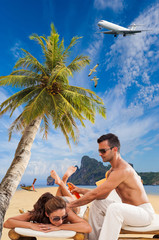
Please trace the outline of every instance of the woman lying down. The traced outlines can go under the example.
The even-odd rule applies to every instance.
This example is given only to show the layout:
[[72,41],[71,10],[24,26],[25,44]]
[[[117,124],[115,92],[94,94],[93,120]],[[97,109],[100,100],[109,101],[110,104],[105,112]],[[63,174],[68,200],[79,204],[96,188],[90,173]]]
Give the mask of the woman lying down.
[[13,217],[10,218],[4,222],[4,227],[7,228],[14,229],[15,227],[26,228],[27,228],[38,231],[47,232],[62,230],[70,230],[78,232],[87,233],[91,232],[91,226],[83,219],[76,215],[76,213],[74,212],[66,206],[66,201],[60,196],[53,196],[51,193],[47,192],[42,195],[35,204],[33,210],[23,214]]

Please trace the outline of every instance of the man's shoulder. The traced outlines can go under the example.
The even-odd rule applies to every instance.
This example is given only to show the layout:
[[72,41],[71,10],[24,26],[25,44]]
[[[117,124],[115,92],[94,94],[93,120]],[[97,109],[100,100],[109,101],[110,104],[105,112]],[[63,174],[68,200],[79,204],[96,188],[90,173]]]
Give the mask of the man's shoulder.
[[131,172],[132,171],[128,169],[130,168],[123,167],[119,167],[121,168],[112,169],[114,170],[109,174],[111,175],[112,173],[112,177],[114,175],[115,176],[119,178],[120,178],[120,177],[125,179],[125,177],[126,179],[128,175],[129,176]]
[[124,164],[118,167],[119,168],[114,169],[114,172],[118,174],[122,174],[124,176],[128,176],[132,175],[136,173],[134,169],[130,166],[128,164]]

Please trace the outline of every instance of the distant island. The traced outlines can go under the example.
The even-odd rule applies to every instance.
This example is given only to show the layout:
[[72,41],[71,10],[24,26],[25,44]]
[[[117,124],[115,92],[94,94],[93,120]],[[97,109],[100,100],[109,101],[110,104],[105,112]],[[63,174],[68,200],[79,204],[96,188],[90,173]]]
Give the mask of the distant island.
[[[81,164],[80,168],[77,166],[76,165],[77,169],[76,172],[67,180],[77,185],[95,185],[95,182],[105,177],[105,174],[111,167],[110,163],[108,166],[104,166],[102,162],[100,162],[93,158],[91,158],[88,156],[83,156],[81,160]],[[144,185],[159,185],[159,172],[136,172],[140,175]],[[51,182],[51,176],[49,176],[47,180],[47,185],[54,185],[54,182]],[[133,168],[133,164],[129,163],[130,164]]]
[[47,179],[47,184],[48,186],[53,185],[54,185],[55,180],[50,176],[48,176]]

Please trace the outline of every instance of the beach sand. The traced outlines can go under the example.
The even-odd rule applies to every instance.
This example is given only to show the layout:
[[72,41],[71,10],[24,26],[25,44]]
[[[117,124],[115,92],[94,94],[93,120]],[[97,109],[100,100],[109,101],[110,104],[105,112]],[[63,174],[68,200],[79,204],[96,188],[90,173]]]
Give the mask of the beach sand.
[[[15,216],[19,214],[19,209],[30,210],[32,209],[34,204],[42,194],[46,192],[50,192],[55,195],[57,190],[57,187],[49,187],[47,188],[42,188],[36,189],[36,192],[32,191],[21,190],[17,190],[11,200],[10,205],[6,213],[5,218],[6,219],[10,217]],[[148,195],[149,199],[153,206],[155,210],[155,212],[159,214],[159,204],[158,206],[159,200],[159,196],[155,195]],[[1,240],[9,240],[8,233],[8,229],[6,229],[4,228],[2,232],[2,236]],[[46,240],[46,238],[36,238],[39,240]],[[52,238],[47,238],[48,240]],[[59,237],[58,239],[55,240],[59,240]]]

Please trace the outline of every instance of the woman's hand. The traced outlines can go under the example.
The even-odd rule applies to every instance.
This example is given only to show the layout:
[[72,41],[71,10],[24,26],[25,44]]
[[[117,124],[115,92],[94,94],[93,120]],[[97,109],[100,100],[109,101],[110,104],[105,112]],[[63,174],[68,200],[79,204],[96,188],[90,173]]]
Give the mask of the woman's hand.
[[40,227],[40,224],[38,223],[30,223],[30,229],[37,231],[42,231]]
[[38,224],[40,230],[38,231],[47,232],[56,231],[60,230],[59,227],[55,226],[51,224]]

